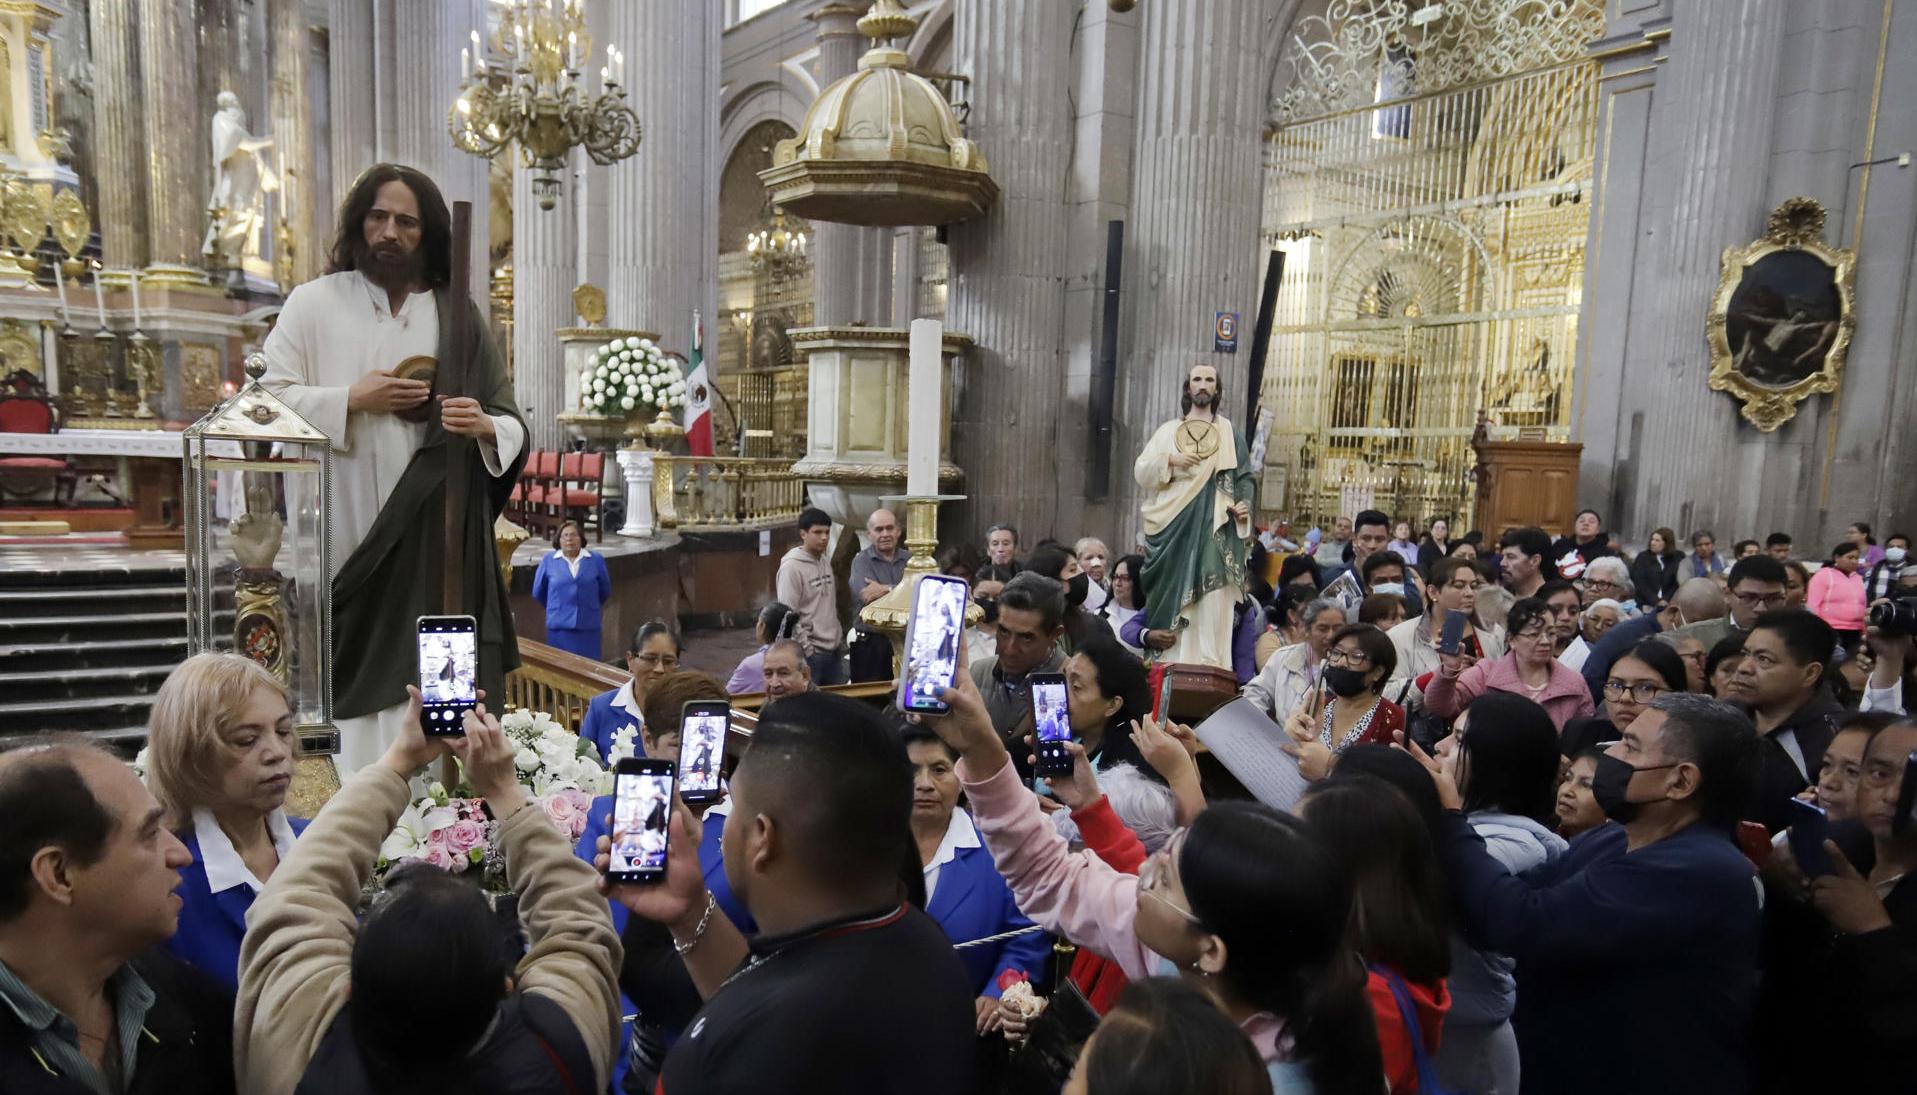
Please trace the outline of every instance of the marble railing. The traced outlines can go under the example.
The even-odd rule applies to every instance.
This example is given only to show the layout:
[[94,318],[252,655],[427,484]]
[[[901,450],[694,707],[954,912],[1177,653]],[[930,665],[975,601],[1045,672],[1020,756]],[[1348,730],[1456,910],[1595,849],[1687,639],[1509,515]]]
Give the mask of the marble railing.
[[660,529],[696,531],[755,529],[792,523],[804,507],[804,482],[792,472],[792,462],[781,458],[698,457],[654,455],[652,500]]

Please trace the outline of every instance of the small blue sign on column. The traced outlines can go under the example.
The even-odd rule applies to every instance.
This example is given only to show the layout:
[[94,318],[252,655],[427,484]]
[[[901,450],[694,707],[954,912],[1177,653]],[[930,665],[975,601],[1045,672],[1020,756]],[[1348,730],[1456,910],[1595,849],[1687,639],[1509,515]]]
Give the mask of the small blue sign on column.
[[1215,315],[1214,342],[1214,352],[1225,353],[1235,353],[1237,348],[1239,321],[1239,314],[1235,312],[1219,311]]

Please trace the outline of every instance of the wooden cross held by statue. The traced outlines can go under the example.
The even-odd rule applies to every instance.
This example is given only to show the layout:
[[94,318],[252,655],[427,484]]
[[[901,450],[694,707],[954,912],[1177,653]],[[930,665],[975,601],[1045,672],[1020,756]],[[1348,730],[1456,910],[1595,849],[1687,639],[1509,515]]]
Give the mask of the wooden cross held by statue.
[[[445,399],[465,395],[470,347],[466,307],[470,294],[472,253],[471,244],[472,203],[458,200],[452,205],[451,278],[448,288],[449,310],[441,322],[452,322],[448,359],[439,363],[437,373],[439,394]],[[444,563],[441,613],[462,615],[465,563],[459,546],[463,541],[461,530],[468,504],[472,462],[475,458],[474,439],[446,432],[444,451],[446,465],[443,522]]]

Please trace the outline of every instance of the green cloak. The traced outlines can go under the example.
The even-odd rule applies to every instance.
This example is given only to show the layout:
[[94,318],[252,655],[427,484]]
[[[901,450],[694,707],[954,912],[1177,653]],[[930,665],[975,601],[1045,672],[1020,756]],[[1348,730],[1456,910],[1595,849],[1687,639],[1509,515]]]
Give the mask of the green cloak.
[[1226,491],[1233,501],[1253,502],[1255,483],[1249,467],[1249,450],[1243,435],[1234,425],[1231,434],[1237,456],[1236,467],[1216,472],[1169,524],[1146,538],[1147,552],[1141,575],[1146,593],[1146,626],[1151,629],[1171,629],[1177,623],[1182,606],[1199,601],[1205,594],[1220,588],[1242,589],[1248,545],[1237,533],[1234,520],[1227,514],[1224,523],[1214,526],[1211,521],[1218,490]]
[[[334,714],[340,718],[367,716],[406,700],[405,685],[416,682],[415,624],[418,616],[440,614],[445,552],[443,519],[448,439],[437,414],[429,415],[426,435],[359,547],[344,561],[333,580]],[[462,603],[450,612],[475,616],[478,632],[478,682],[495,712],[502,706],[506,673],[520,665],[506,586],[497,561],[493,527],[529,454],[526,443],[502,477],[492,477],[475,451],[467,461],[469,505],[454,548],[465,562]],[[488,414],[510,416],[524,425],[498,351],[476,306],[464,295],[441,288],[434,293],[440,323],[436,358],[443,363],[451,358],[450,310],[462,304],[471,352],[462,393],[440,392],[444,369],[438,372],[429,406],[441,395],[469,394],[479,400]]]

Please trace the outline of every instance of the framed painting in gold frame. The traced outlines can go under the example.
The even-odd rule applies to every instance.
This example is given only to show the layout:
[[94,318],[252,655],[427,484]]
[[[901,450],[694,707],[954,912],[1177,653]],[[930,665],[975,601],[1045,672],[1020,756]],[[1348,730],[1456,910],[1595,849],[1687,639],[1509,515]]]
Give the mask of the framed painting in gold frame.
[[1812,394],[1835,392],[1854,330],[1855,251],[1827,246],[1822,240],[1826,214],[1820,203],[1804,196],[1783,201],[1769,216],[1765,235],[1748,245],[1724,250],[1720,283],[1706,326],[1713,361],[1708,383],[1712,390],[1729,392],[1742,402],[1742,415],[1763,432],[1773,432],[1795,415],[1799,403]]

